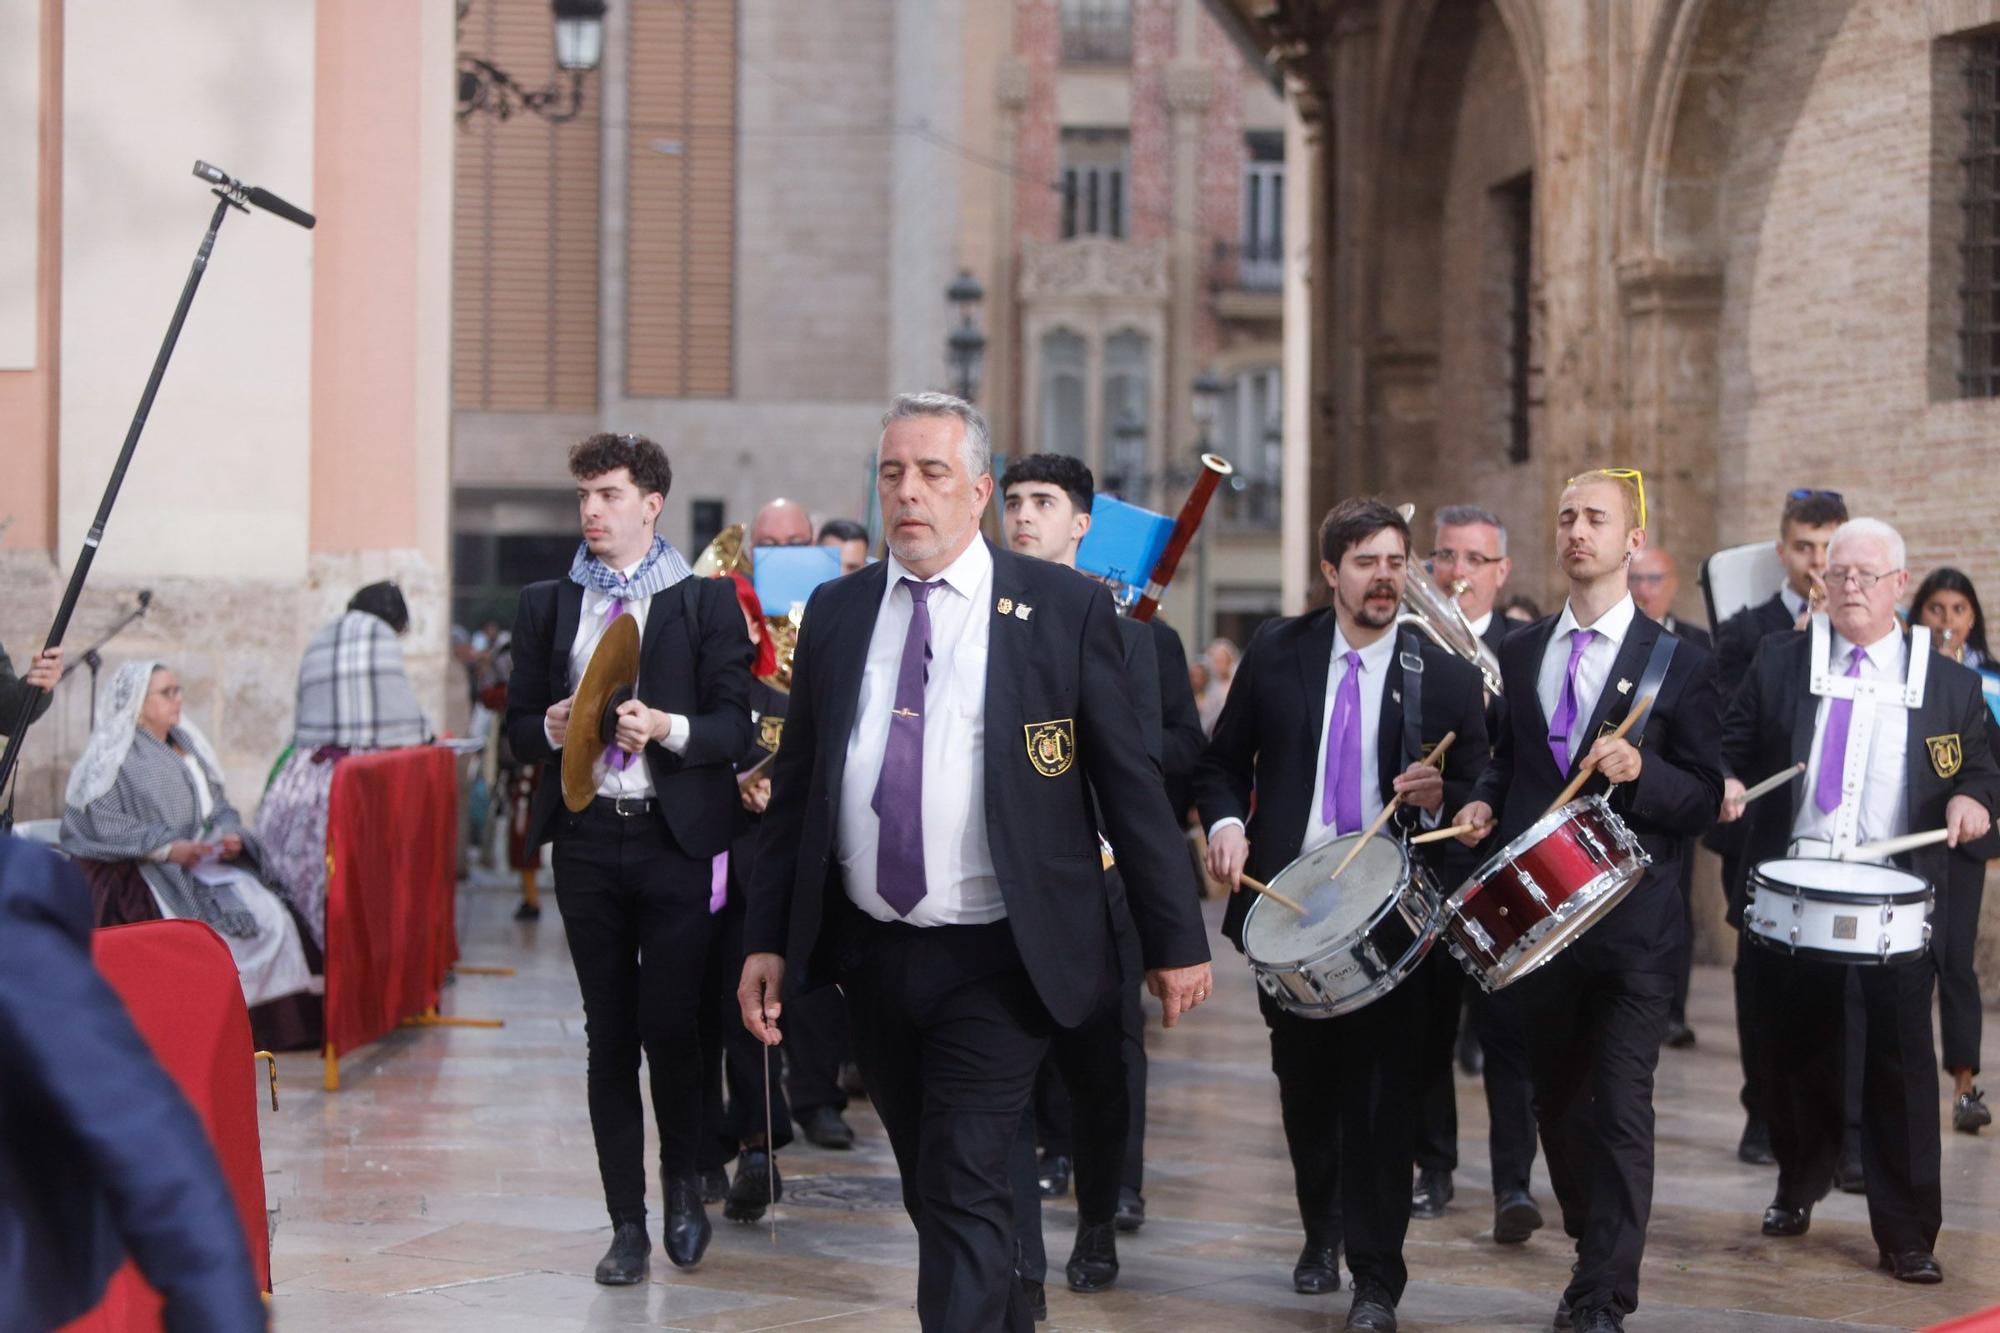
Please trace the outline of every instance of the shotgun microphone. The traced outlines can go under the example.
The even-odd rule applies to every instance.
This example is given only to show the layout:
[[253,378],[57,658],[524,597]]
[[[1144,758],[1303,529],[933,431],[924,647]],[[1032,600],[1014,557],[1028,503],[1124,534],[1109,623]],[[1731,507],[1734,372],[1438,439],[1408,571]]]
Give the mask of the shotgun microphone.
[[224,196],[237,203],[247,203],[307,229],[312,229],[317,221],[314,215],[293,205],[276,195],[260,187],[245,185],[219,168],[197,159],[192,174],[216,187]]

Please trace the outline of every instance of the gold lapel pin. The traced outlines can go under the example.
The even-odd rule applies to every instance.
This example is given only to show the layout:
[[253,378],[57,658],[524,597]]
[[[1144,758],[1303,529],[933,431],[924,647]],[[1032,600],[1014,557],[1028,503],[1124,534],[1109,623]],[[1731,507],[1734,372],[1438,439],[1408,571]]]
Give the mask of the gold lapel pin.
[[999,615],[1005,616],[1013,612],[1014,604],[1011,598],[1003,597],[998,600],[996,610]]

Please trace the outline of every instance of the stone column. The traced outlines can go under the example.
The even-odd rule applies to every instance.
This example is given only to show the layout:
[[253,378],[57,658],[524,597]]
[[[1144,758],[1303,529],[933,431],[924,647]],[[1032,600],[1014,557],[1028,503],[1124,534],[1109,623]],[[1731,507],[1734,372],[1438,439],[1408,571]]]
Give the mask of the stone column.
[[630,160],[631,7],[612,3],[605,12],[603,59],[594,76],[586,81],[586,97],[595,100],[600,123],[598,359],[598,410],[602,415],[618,404],[625,394],[628,299],[627,209]]
[[[1167,355],[1164,360],[1166,420],[1154,437],[1156,451],[1153,468],[1156,475],[1190,458],[1197,436],[1190,409],[1191,384],[1199,371],[1199,324],[1206,262],[1199,225],[1198,178],[1203,119],[1215,96],[1213,76],[1192,47],[1183,47],[1180,57],[1166,69],[1163,88],[1170,117],[1173,230],[1168,235],[1171,294]],[[1177,496],[1155,497],[1160,503],[1178,504]]]

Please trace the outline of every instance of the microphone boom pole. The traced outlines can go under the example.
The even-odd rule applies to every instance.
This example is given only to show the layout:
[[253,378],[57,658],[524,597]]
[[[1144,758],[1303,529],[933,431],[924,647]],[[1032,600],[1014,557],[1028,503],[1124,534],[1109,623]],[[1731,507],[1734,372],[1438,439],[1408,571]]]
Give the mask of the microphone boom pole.
[[[232,207],[248,212],[245,199],[309,229],[314,223],[313,216],[256,187],[247,187],[208,164],[197,161],[193,174],[214,184],[218,200],[186,280],[132,420],[42,651],[61,646],[171,356],[206,268],[222,221]],[[28,691],[10,724],[5,751],[0,753],[0,792],[7,792],[37,702],[35,690]],[[4,808],[0,808],[0,831],[11,826],[11,792]]]

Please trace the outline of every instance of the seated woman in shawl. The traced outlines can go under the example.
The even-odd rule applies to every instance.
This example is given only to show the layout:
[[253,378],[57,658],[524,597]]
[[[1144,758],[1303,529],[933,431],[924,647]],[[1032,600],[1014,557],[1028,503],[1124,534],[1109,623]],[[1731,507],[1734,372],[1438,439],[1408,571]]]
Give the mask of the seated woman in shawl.
[[258,1041],[273,1048],[318,1044],[323,980],[314,974],[295,919],[264,878],[262,848],[226,798],[216,756],[201,730],[182,716],[181,680],[163,663],[143,661],[124,664],[114,673],[99,703],[98,724],[68,781],[60,844],[89,872],[91,862],[135,864],[163,917],[200,920],[214,928],[232,951]]
[[257,827],[276,886],[298,912],[316,946],[324,948],[326,908],[326,843],[328,814],[335,762],[347,754],[427,744],[432,733],[406,674],[397,638],[408,629],[409,611],[399,588],[391,581],[362,587],[351,599],[347,610],[316,632],[303,655],[297,683],[295,729],[290,748],[278,763],[259,809]]

